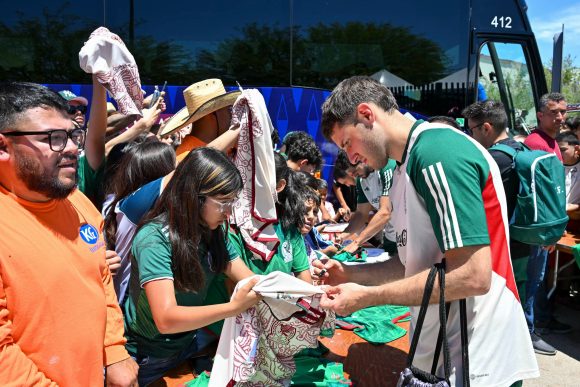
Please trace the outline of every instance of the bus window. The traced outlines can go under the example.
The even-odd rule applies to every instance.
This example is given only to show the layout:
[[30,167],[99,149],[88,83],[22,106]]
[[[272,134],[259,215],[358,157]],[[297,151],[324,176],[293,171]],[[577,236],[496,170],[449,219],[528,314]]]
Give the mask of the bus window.
[[478,99],[491,99],[503,102],[506,108],[510,135],[527,135],[536,124],[536,113],[529,70],[522,46],[516,43],[487,42],[481,48],[479,58],[479,88]]

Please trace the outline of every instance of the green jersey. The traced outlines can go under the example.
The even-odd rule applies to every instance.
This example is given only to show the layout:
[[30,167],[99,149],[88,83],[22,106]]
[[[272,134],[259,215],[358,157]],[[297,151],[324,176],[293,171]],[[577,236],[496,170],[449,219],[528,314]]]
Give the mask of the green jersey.
[[101,203],[104,198],[104,192],[103,181],[104,177],[105,161],[102,162],[97,170],[92,169],[87,160],[85,154],[78,158],[78,176],[77,181],[78,189],[90,199],[96,207],[100,210]]
[[[139,230],[135,236],[132,246],[132,253],[136,263],[132,275],[138,275],[140,288],[137,294],[133,294],[132,288],[130,296],[124,305],[125,327],[127,339],[127,348],[132,354],[149,355],[156,357],[168,357],[176,354],[189,345],[194,338],[195,330],[176,334],[161,334],[155,324],[147,297],[143,287],[146,283],[156,280],[174,278],[171,257],[171,245],[169,241],[168,229],[159,223],[148,223]],[[199,255],[205,276],[204,287],[195,293],[175,291],[177,305],[184,306],[203,306],[209,288],[216,273],[210,270],[209,256],[207,246],[201,242],[199,246]],[[229,255],[228,260],[234,260],[238,255]]]
[[276,252],[269,262],[261,259],[254,259],[253,253],[244,245],[242,235],[236,230],[231,230],[228,232],[229,246],[231,248],[230,255],[238,256],[243,260],[250,270],[256,274],[265,275],[277,270],[288,274],[293,273],[298,273],[309,269],[308,257],[303,237],[294,226],[289,230],[284,231],[278,222],[274,227],[277,236],[280,242]]

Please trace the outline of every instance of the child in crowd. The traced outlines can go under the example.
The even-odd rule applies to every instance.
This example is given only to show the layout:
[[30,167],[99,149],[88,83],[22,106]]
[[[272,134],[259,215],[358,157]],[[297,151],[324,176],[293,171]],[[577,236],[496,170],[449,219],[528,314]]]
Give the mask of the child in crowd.
[[210,283],[218,273],[224,273],[235,282],[252,275],[245,265],[229,247],[221,226],[230,215],[232,206],[242,186],[242,180],[239,172],[223,153],[211,148],[199,148],[192,151],[177,168],[153,208],[142,221],[132,243],[132,269],[128,299],[124,305],[127,348],[139,365],[139,385],[147,385],[190,357],[198,351],[196,330],[227,317],[234,316],[259,302],[260,297],[251,289],[257,280],[252,280],[238,291],[231,301],[215,305],[202,306]]
[[580,142],[577,137],[573,132],[568,131],[560,133],[556,138],[562,155],[563,162],[565,167],[566,197],[567,211],[571,218],[576,219],[580,218],[580,174],[578,170],[580,167]]
[[328,186],[326,180],[322,179],[318,179],[318,191],[320,195],[321,203],[317,216],[318,223],[326,221],[333,223],[339,222],[347,212],[344,208],[340,207],[336,213],[331,202],[326,200],[328,193]]
[[317,216],[314,214],[319,213],[319,209],[322,204],[322,197],[313,190],[304,190],[299,195],[299,200],[303,200],[306,212],[304,214],[304,223],[300,230],[300,232],[303,236],[310,259],[312,259],[312,251],[319,251],[328,256],[334,255],[338,250],[334,243],[328,240],[323,238],[316,226]]

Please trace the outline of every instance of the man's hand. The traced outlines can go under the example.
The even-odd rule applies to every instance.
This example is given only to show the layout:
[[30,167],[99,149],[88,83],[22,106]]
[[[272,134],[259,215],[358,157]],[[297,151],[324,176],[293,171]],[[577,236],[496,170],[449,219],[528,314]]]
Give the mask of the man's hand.
[[542,249],[547,250],[549,254],[555,251],[556,245],[554,244],[555,245],[543,246],[542,245]]
[[110,365],[106,367],[106,378],[105,382],[107,387],[138,387],[137,376],[138,370],[138,366],[134,360],[130,357],[126,359]]
[[343,248],[343,251],[353,254],[357,251],[360,246],[358,241],[356,240],[352,240],[352,242],[347,245],[347,246]]
[[369,299],[367,293],[369,288],[364,286],[353,283],[346,283],[332,287],[325,288],[326,293],[322,298],[320,304],[323,308],[334,310],[338,314],[342,316],[346,316],[356,311],[365,307],[370,306]]
[[312,262],[313,272],[313,277],[324,281],[324,283],[331,285],[336,285],[344,283],[348,281],[348,276],[343,265],[339,262],[333,259],[324,259],[322,260],[315,260]]
[[113,250],[107,250],[106,253],[106,262],[112,275],[114,276],[116,275],[118,270],[121,266],[121,257],[119,257],[117,253]]
[[351,216],[351,212],[350,208],[346,208],[342,207],[338,209],[338,212],[342,217],[345,222],[349,222]]

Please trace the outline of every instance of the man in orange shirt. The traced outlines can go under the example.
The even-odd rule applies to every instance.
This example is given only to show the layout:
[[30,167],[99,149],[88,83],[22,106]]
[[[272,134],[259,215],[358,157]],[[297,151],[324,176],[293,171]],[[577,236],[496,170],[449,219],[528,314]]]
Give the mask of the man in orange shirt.
[[113,289],[110,272],[105,260],[105,245],[102,233],[102,218],[88,199],[76,187],[78,150],[84,145],[85,133],[83,129],[77,129],[68,116],[66,100],[43,86],[29,83],[6,83],[0,85],[0,215],[0,376],[0,385],[19,385],[103,386],[103,366],[107,385],[116,386],[136,386],[137,366],[124,348],[123,319]]

